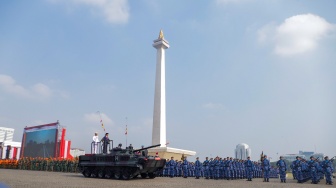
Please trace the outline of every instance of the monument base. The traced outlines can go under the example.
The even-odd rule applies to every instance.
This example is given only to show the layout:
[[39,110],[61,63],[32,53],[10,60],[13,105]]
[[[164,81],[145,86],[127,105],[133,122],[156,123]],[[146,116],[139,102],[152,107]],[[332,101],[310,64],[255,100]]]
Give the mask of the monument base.
[[158,148],[154,148],[148,149],[148,155],[155,156],[157,152],[158,154],[158,156],[162,159],[171,159],[171,157],[174,157],[174,160],[181,160],[182,156],[192,156],[196,155],[196,152],[194,151],[192,151],[180,149],[168,147],[156,147]]

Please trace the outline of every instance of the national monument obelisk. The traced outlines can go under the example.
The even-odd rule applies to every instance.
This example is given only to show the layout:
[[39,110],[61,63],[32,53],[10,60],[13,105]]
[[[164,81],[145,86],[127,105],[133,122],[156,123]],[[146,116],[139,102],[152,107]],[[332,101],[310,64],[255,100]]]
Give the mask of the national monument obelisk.
[[153,122],[152,139],[152,143],[153,145],[157,144],[161,144],[161,146],[166,146],[166,106],[165,83],[165,49],[169,48],[169,46],[168,41],[165,40],[163,34],[162,30],[161,29],[158,39],[154,40],[154,42],[153,47],[157,49],[156,64],[156,75],[155,84],[154,105]]
[[156,64],[156,76],[155,83],[154,106],[153,120],[152,139],[152,145],[161,144],[160,148],[155,148],[149,149],[149,154],[153,155],[157,152],[161,158],[170,158],[171,156],[178,157],[174,159],[177,159],[183,155],[188,156],[197,154],[196,152],[168,147],[166,147],[167,143],[166,136],[166,104],[165,81],[165,50],[169,48],[169,44],[167,40],[164,39],[163,31],[161,29],[158,38],[154,40],[153,47],[157,49]]

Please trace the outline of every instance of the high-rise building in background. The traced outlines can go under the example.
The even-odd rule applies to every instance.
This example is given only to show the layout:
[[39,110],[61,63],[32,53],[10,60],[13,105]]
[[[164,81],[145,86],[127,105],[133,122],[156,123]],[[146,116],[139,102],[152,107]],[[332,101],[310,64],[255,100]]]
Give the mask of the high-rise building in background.
[[15,142],[13,141],[14,131],[16,129],[10,128],[0,127],[0,159],[19,159],[20,155],[21,147],[21,142]]
[[251,150],[247,144],[243,143],[240,144],[239,143],[236,147],[235,152],[235,158],[239,159],[246,160],[248,156],[251,156]]
[[316,153],[312,151],[299,151],[299,153],[295,154],[288,154],[282,155],[284,159],[289,161],[291,162],[296,160],[296,157],[299,157],[306,160],[309,160],[311,156],[312,156],[319,160],[323,160],[325,155],[322,153]]
[[15,129],[11,128],[0,127],[0,142],[8,141],[12,141],[13,140],[14,130]]

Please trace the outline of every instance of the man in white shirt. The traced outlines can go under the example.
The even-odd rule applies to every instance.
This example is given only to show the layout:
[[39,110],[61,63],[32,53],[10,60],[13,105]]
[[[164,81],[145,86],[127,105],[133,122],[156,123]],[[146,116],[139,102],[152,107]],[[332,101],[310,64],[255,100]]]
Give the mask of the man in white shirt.
[[93,153],[96,154],[97,154],[98,145],[98,141],[99,143],[100,141],[98,137],[98,133],[96,131],[95,134],[93,137],[93,143],[94,141],[93,146]]

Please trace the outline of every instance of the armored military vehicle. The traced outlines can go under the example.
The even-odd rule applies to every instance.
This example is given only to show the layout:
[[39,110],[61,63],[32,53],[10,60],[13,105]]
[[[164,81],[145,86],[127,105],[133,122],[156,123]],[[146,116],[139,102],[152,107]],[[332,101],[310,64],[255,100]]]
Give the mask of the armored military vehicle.
[[156,177],[156,173],[161,170],[162,170],[165,164],[165,159],[161,159],[157,156],[148,156],[148,152],[147,149],[156,147],[160,146],[160,144],[147,147],[143,147],[140,149],[133,150],[133,147],[126,147],[126,149],[121,149],[121,144],[117,147],[113,149],[113,143],[108,145],[111,146],[112,144],[112,150],[110,147],[107,153],[97,152],[100,154],[88,154],[79,156],[79,168],[84,176],[85,177],[106,178],[110,178],[128,180],[132,178],[138,177],[139,175],[143,178],[148,178],[152,179]]

